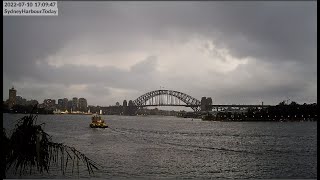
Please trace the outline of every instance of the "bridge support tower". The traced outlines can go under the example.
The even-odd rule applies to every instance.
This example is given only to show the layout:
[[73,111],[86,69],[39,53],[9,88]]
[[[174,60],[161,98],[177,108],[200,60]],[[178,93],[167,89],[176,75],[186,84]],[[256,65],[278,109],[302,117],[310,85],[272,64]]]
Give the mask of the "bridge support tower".
[[212,111],[212,105],[211,107],[212,103],[212,99],[211,97],[205,98],[207,97],[202,97],[201,100],[201,107],[200,105],[201,111]]

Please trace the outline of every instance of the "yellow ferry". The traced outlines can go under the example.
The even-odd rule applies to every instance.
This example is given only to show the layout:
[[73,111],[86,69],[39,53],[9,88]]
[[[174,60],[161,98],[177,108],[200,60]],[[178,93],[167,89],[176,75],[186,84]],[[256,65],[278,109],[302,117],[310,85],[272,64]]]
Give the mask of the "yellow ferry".
[[104,120],[101,119],[101,116],[97,115],[93,115],[95,116],[92,116],[92,123],[90,125],[91,128],[107,128],[109,127],[105,124]]

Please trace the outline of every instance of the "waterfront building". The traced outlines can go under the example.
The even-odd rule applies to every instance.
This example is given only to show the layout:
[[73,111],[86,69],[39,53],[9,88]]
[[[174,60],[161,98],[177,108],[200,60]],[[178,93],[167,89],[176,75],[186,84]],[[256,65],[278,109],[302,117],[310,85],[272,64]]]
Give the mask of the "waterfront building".
[[78,102],[79,111],[84,112],[88,111],[87,110],[87,100],[84,98],[79,98],[79,104]]
[[129,115],[135,115],[137,109],[136,109],[132,100],[129,100],[128,107],[126,111],[126,114]]
[[100,111],[100,106],[94,106],[90,105],[86,108],[90,109],[90,112],[93,113],[99,113]]
[[72,102],[73,104],[72,100],[69,100],[67,103],[67,109],[70,113],[71,112],[72,106]]
[[62,106],[63,110],[67,110],[68,103],[68,99],[67,98],[63,98],[63,102]]
[[74,111],[78,111],[78,98],[77,97],[73,97],[72,102],[72,110]]
[[201,108],[200,106],[201,110],[202,111],[206,111],[206,97],[202,97],[201,100]]
[[125,99],[123,102],[123,107],[126,107],[127,105],[127,101]]
[[65,111],[68,109],[68,99],[66,98],[62,98],[64,99],[58,99],[58,103],[57,108],[62,111],[64,112]]
[[57,107],[59,110],[63,109],[63,99],[58,99],[58,103]]
[[212,111],[212,105],[211,107],[212,103],[212,98],[210,97],[209,96],[206,100],[206,111]]
[[127,101],[125,100],[123,101],[122,114],[125,115],[127,114]]
[[11,108],[15,105],[16,105],[16,94],[17,92],[14,88],[13,86],[10,90],[9,88],[9,98],[8,107]]
[[58,104],[57,108],[60,110],[65,111],[68,109],[68,99],[66,98],[62,98],[64,99],[58,99]]
[[134,105],[132,100],[129,100],[128,106],[134,106]]

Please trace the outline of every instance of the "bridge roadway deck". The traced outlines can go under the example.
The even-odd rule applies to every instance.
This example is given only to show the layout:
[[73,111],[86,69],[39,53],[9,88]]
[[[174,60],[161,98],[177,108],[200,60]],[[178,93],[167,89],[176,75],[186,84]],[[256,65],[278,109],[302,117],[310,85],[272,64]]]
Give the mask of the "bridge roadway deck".
[[[252,107],[269,107],[273,105],[225,105],[219,104],[221,105],[217,104],[219,105],[209,105],[212,107],[244,107],[242,108],[249,107],[247,108]],[[140,105],[136,107],[143,107],[158,106],[177,106],[192,107],[199,107],[202,105],[189,105],[183,104],[179,105],[163,104],[160,104],[156,105]]]

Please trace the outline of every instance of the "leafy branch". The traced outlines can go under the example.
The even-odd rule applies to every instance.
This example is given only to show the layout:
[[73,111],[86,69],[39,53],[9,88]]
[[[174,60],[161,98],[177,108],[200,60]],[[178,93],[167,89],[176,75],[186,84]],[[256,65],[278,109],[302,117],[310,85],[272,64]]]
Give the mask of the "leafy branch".
[[63,174],[67,171],[68,163],[72,163],[72,175],[76,166],[79,174],[79,162],[82,162],[87,168],[89,175],[93,174],[95,170],[99,170],[99,165],[95,162],[73,147],[68,146],[61,143],[57,143],[53,142],[51,136],[44,132],[42,128],[42,124],[36,124],[37,116],[30,114],[29,116],[25,116],[18,120],[18,122],[10,138],[7,137],[4,128],[3,131],[3,144],[5,148],[4,159],[4,166],[2,174],[5,177],[6,172],[13,166],[15,175],[19,172],[20,176],[25,173],[29,170],[30,175],[35,167],[39,173],[45,172],[49,173],[49,170],[52,165],[58,165]]

